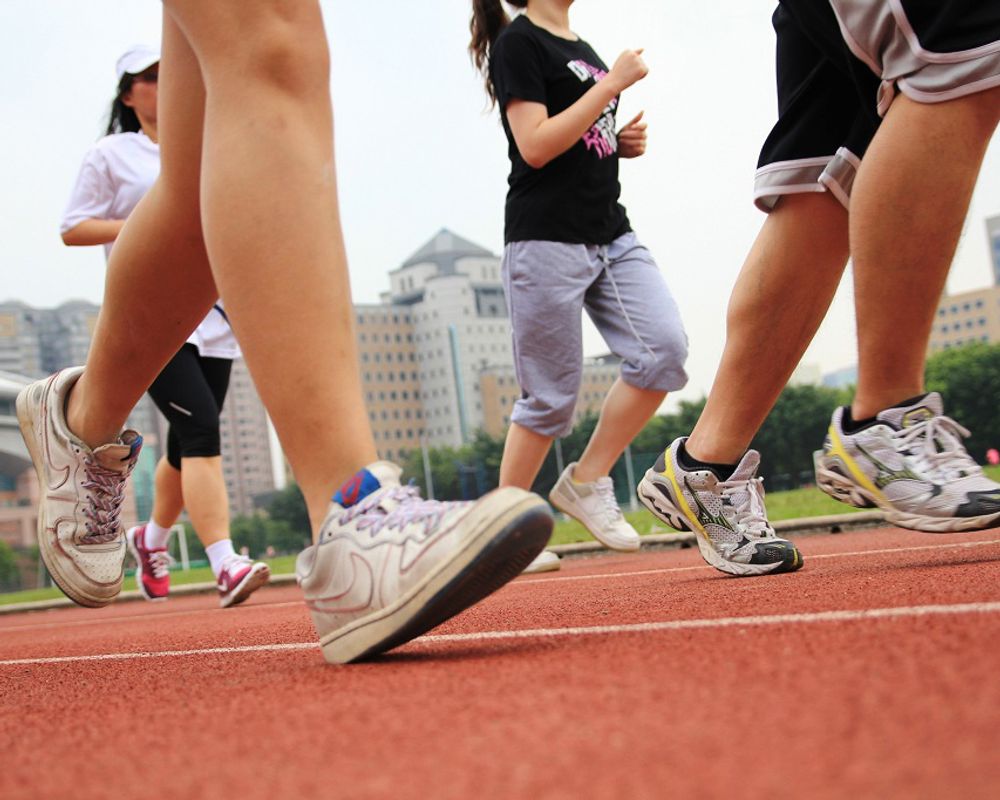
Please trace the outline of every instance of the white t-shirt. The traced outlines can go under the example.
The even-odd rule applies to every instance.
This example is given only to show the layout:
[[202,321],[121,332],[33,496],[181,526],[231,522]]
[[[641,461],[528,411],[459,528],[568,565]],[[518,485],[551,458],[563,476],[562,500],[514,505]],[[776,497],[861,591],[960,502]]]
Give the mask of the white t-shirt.
[[[142,132],[113,134],[102,138],[86,154],[61,223],[60,231],[64,233],[87,219],[125,219],[156,180],[160,168],[159,147]],[[205,357],[236,359],[242,354],[219,302],[187,340],[198,348],[200,354]],[[113,243],[105,243],[105,255],[110,255]]]

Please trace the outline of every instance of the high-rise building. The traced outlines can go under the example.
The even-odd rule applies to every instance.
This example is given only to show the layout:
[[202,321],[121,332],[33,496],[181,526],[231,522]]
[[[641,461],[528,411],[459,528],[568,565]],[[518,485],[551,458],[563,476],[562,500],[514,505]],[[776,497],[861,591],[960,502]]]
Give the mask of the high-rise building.
[[220,422],[224,475],[230,502],[230,511],[233,516],[251,516],[255,510],[255,497],[271,494],[276,489],[276,479],[272,468],[271,445],[267,414],[244,361],[239,359],[234,361],[229,387]]
[[989,251],[993,273],[993,282],[995,286],[1000,286],[1000,214],[985,219],[986,225]]
[[34,377],[44,374],[42,363],[41,340],[40,332],[42,325],[41,320],[42,312],[17,301],[10,301],[0,304],[0,370],[19,375]]
[[929,353],[973,342],[1000,342],[1000,285],[951,295],[943,296],[938,306],[928,348]]
[[992,285],[985,288],[954,294],[944,294],[939,301],[928,347],[928,354],[973,342],[1000,343],[1000,214],[986,219],[988,245],[992,268]]
[[[52,309],[36,309],[19,302],[0,303],[0,370],[31,378],[38,378],[63,368],[85,363],[100,307],[84,301],[71,301]],[[224,473],[234,516],[252,514],[254,507],[253,496],[275,490],[275,482],[271,465],[270,441],[266,413],[242,361],[234,362],[233,375],[223,414],[222,432]],[[130,482],[130,491],[135,499],[135,507],[127,512],[129,518],[148,519],[152,509],[155,464],[166,448],[166,423],[148,395],[144,395],[128,418],[127,426],[142,432],[144,439],[143,450]]]
[[[419,446],[459,446],[480,429],[499,437],[507,427],[514,400],[521,394],[514,375],[510,330],[500,271],[500,258],[484,248],[443,229],[390,274],[390,289],[381,296],[382,303],[355,306],[361,374],[369,415],[381,457],[400,460],[409,450]],[[620,369],[617,361],[610,356],[585,361],[577,417],[598,409]]]

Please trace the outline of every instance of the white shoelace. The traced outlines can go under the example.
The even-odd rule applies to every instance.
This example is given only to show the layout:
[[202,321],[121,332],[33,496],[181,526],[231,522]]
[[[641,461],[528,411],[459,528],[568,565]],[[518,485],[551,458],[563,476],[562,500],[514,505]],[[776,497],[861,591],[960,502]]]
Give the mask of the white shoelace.
[[[764,497],[763,478],[755,477],[745,480],[730,480],[719,484],[723,496],[729,498],[734,512],[734,521],[749,538],[774,538],[776,535],[767,518]],[[745,495],[745,499],[737,497],[741,494]]]
[[897,440],[897,449],[909,453],[915,460],[919,470],[933,476],[946,480],[981,474],[981,467],[969,456],[961,440],[971,435],[969,431],[951,418],[944,416],[936,416],[893,433],[893,438]]
[[125,478],[121,472],[105,468],[89,455],[84,458],[85,479],[82,483],[83,488],[88,490],[88,503],[82,507],[82,513],[87,517],[86,532],[77,539],[80,544],[104,544],[115,540],[119,533],[118,521],[125,492]]
[[369,529],[372,535],[376,534],[384,527],[402,529],[411,524],[422,525],[424,534],[428,534],[437,526],[448,511],[468,503],[462,502],[442,502],[420,498],[418,487],[411,485],[392,487],[386,491],[376,491],[355,505],[348,508],[339,518],[339,524],[345,525],[354,518],[361,517],[357,524],[357,530]]
[[157,550],[149,553],[148,560],[153,577],[158,578],[165,578],[169,573],[169,568],[175,561],[166,550]]

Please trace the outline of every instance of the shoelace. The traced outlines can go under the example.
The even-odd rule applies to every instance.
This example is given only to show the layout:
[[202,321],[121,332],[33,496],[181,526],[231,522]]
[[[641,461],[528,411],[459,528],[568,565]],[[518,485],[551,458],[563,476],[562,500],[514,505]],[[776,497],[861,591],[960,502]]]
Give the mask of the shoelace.
[[412,524],[422,524],[425,535],[435,528],[448,511],[468,503],[462,502],[442,502],[420,498],[418,487],[411,485],[392,487],[386,491],[375,492],[355,505],[347,509],[340,517],[339,521],[342,526],[357,517],[361,517],[357,524],[357,530],[369,529],[372,536],[385,527],[400,529]]
[[231,577],[243,567],[252,565],[253,561],[247,556],[238,553],[227,557],[222,566],[219,576],[220,581],[225,575],[227,578]]
[[151,575],[157,579],[167,577],[169,572],[169,568],[175,561],[166,550],[151,551],[148,555],[148,559]]
[[946,480],[981,474],[981,467],[970,457],[961,441],[971,435],[968,430],[951,418],[944,416],[936,416],[893,433],[893,437],[898,441],[897,449],[908,452],[917,462],[917,466],[923,471]]
[[601,478],[596,481],[596,491],[602,502],[607,522],[613,524],[624,517],[615,497],[613,483],[610,478]]
[[83,488],[88,490],[88,503],[82,507],[82,512],[87,518],[86,533],[79,537],[79,544],[104,544],[114,541],[119,535],[118,521],[125,492],[125,478],[120,472],[105,468],[89,455],[84,458],[85,479],[82,483]]
[[[774,538],[776,535],[767,518],[764,500],[763,478],[755,477],[744,480],[730,480],[719,484],[723,496],[730,499],[735,516],[734,522],[741,527],[748,538]],[[746,499],[740,500],[737,495],[744,494]]]

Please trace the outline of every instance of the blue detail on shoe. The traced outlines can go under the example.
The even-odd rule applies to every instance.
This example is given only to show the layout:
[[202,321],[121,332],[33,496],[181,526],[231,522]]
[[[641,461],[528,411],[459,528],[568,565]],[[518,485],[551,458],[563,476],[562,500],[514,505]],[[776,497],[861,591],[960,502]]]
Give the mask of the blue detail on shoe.
[[379,480],[367,469],[363,468],[343,484],[334,495],[332,501],[345,508],[352,506],[381,487]]
[[131,441],[129,455],[121,460],[124,461],[130,461],[137,458],[138,454],[141,449],[143,442],[143,437],[138,433],[132,443]]

